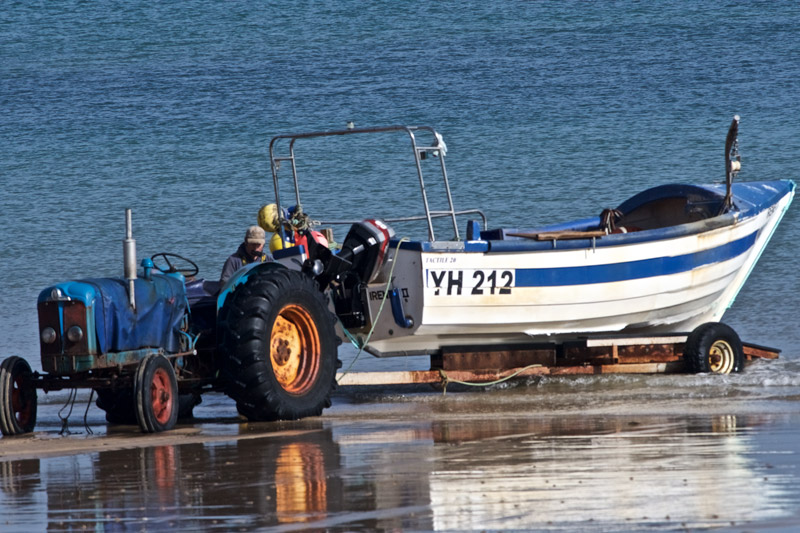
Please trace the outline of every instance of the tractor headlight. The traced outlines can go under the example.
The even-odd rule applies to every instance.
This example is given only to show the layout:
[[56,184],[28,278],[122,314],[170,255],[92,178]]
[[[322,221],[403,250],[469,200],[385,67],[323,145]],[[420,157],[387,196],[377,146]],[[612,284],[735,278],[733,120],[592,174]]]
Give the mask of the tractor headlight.
[[68,340],[72,342],[76,342],[80,341],[83,337],[83,330],[79,326],[75,325],[70,327],[67,331],[67,336]]
[[56,341],[57,335],[55,330],[51,327],[45,327],[41,332],[40,336],[41,340],[45,344],[50,344]]

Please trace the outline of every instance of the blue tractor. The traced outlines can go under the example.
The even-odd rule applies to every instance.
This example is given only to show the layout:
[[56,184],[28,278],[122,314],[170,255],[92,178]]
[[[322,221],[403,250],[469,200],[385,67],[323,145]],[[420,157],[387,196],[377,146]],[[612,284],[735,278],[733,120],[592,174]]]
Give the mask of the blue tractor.
[[[386,251],[395,232],[378,219],[353,223],[342,243],[333,250],[318,241],[304,220],[293,152],[295,139],[361,133],[402,132],[411,137],[415,164],[424,196],[420,162],[429,153],[438,154],[442,148],[436,142],[423,148],[415,145],[413,132],[421,128],[394,127],[276,136],[270,145],[275,196],[275,236],[282,244],[293,238],[296,245],[275,251],[275,262],[248,264],[224,283],[197,279],[198,264],[176,254],[158,253],[137,263],[130,209],[126,213],[126,237],[123,242],[124,274],[123,278],[94,278],[58,283],[43,290],[37,298],[42,372],[34,371],[25,359],[13,355],[0,363],[0,429],[5,436],[33,431],[37,419],[37,389],[47,391],[91,389],[110,423],[137,423],[144,432],[152,433],[171,429],[180,416],[189,416],[203,393],[220,390],[235,400],[238,412],[250,420],[290,420],[319,415],[329,404],[339,366],[338,347],[347,329],[364,332],[370,328],[366,288],[385,264]],[[281,209],[277,171],[284,160],[290,160],[297,205],[294,209]],[[399,296],[392,291],[392,313],[400,327],[409,328]],[[431,212],[425,200],[426,216],[397,219],[406,221],[427,220],[432,235],[431,217],[440,216],[455,219],[455,211]],[[273,143],[289,139],[290,156],[274,156]]]
[[199,269],[195,262],[175,254],[161,252],[143,260],[137,273],[135,244],[131,229],[131,210],[126,211],[125,270],[124,278],[94,278],[58,283],[42,290],[38,299],[38,310],[42,373],[32,370],[27,360],[14,355],[0,363],[0,429],[5,436],[33,431],[37,415],[37,389],[48,391],[85,388],[93,391],[109,422],[136,424],[147,434],[172,429],[179,417],[189,417],[205,392],[221,391],[235,400],[238,412],[250,420],[291,420],[318,415],[330,404],[339,362],[336,317],[331,310],[327,290],[331,277],[343,273],[349,276],[371,275],[376,267],[377,248],[384,250],[392,233],[376,230],[372,220],[354,224],[336,256],[313,242],[278,251],[275,262],[248,264],[224,284],[195,278]]
[[13,355],[0,364],[0,428],[5,436],[31,432],[36,424],[37,400],[36,390],[93,389],[109,423],[137,423],[144,432],[152,433],[172,429],[179,416],[189,416],[204,392],[223,391],[236,401],[238,412],[251,420],[297,419],[320,414],[329,405],[339,361],[337,353],[340,342],[334,329],[336,318],[329,309],[326,294],[311,274],[287,267],[278,262],[246,265],[221,287],[218,282],[193,279],[198,272],[197,264],[176,254],[162,253],[141,261],[141,271],[136,272],[135,243],[131,236],[131,215],[127,212],[127,237],[124,241],[125,278],[94,278],[58,283],[41,291],[38,302],[42,373],[33,371],[25,359]]

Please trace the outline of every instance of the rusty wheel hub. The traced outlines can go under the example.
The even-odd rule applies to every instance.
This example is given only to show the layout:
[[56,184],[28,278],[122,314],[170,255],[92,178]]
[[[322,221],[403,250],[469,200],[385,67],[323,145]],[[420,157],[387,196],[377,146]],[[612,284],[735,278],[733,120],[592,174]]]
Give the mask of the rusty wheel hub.
[[298,305],[290,304],[281,309],[273,325],[270,337],[270,358],[275,377],[280,385],[284,390],[293,394],[303,394],[311,388],[316,379],[319,372],[320,358],[320,344],[319,335],[316,325],[307,310]]

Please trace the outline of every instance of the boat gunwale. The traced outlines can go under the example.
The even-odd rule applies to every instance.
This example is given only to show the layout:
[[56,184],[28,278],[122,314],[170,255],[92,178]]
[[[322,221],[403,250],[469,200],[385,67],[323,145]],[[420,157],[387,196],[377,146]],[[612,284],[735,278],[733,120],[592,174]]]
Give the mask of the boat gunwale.
[[[402,250],[441,253],[498,253],[585,249],[627,245],[668,240],[686,236],[699,235],[740,223],[757,216],[763,211],[779,204],[783,198],[794,193],[795,183],[791,180],[775,180],[763,182],[745,182],[734,185],[734,200],[741,208],[713,217],[693,222],[627,233],[618,233],[593,238],[533,240],[521,237],[513,237],[509,239],[486,239],[467,241],[404,241],[393,239],[390,245],[393,249],[397,247]],[[627,210],[631,210],[643,204],[645,200],[652,200],[653,192],[686,189],[716,193],[715,188],[677,184],[658,186],[638,194],[622,204]],[[754,203],[749,194],[735,194],[750,192],[755,185],[760,185],[762,190],[769,186],[780,185],[780,190],[776,190],[768,197]],[[569,223],[542,227],[535,230],[522,230],[514,228],[500,228],[492,230],[507,233],[524,232],[546,232],[555,227],[563,227]],[[587,225],[594,219],[590,218],[571,222],[574,226]]]

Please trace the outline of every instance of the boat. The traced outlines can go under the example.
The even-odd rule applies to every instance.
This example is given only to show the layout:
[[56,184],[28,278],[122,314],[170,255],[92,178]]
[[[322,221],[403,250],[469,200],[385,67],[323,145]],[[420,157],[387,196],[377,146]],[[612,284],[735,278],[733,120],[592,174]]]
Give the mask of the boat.
[[[413,161],[423,198],[423,214],[399,218],[379,218],[363,221],[361,231],[380,247],[354,279],[338,273],[358,271],[330,266],[352,255],[353,249],[329,254],[311,239],[301,245],[275,251],[276,260],[312,269],[323,287],[328,284],[342,334],[378,357],[432,354],[457,346],[509,346],[608,335],[648,336],[691,331],[704,323],[718,322],[734,301],[793,199],[796,184],[790,180],[734,182],[742,164],[738,149],[739,116],[731,121],[725,144],[725,181],[708,184],[668,184],[650,188],[593,217],[534,228],[487,227],[485,215],[478,209],[459,211],[454,208],[445,164],[446,148],[442,136],[431,127],[396,126],[274,136],[269,146],[277,213],[288,213],[281,204],[279,178],[282,162],[290,161],[295,197],[294,215],[284,215],[273,228],[283,241],[290,241],[300,219],[307,229],[316,224],[303,214],[295,152],[298,141],[331,136],[404,132],[411,141]],[[434,160],[440,171],[448,209],[430,209],[422,164]],[[421,219],[427,226],[427,239],[398,238],[391,224]],[[456,236],[449,240],[437,240],[433,220],[445,218]],[[353,221],[323,220],[317,224],[334,225]]]

